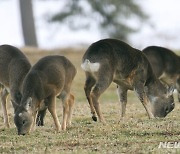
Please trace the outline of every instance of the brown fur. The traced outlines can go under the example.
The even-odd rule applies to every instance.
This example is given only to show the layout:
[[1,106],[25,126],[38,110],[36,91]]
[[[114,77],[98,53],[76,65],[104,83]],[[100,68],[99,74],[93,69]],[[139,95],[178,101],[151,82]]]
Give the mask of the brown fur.
[[150,46],[143,49],[143,52],[147,57],[152,67],[155,74],[159,79],[167,84],[172,84],[176,87],[178,94],[178,99],[180,103],[180,82],[179,84],[180,76],[180,56],[177,55],[172,51],[166,48],[161,47],[157,46]]
[[[76,70],[73,64],[69,60],[62,56],[46,56],[38,61],[31,69],[27,75],[23,83],[22,98],[20,106],[18,106],[16,111],[14,120],[18,131],[18,134],[23,135],[27,134],[29,132],[34,129],[36,121],[37,112],[41,110],[42,108],[47,107],[53,118],[57,131],[64,130],[66,130],[66,124],[70,125],[71,121],[72,112],[72,108],[74,103],[74,96],[70,93],[71,84],[76,74]],[[56,97],[60,98],[63,103],[63,113],[62,128],[60,125],[56,112]]]
[[10,92],[11,97],[11,101],[12,101],[17,104],[19,104],[21,100],[21,91],[22,83],[26,74],[27,74],[31,66],[30,62],[28,60],[24,54],[18,49],[15,47],[8,45],[1,45],[0,48],[0,83],[2,84],[1,89],[1,94],[0,92],[1,98],[2,106],[4,118],[4,122],[6,127],[10,127],[6,104],[7,104],[7,97]]
[[111,39],[105,39],[94,43],[88,48],[83,57],[81,66],[86,74],[86,80],[84,88],[86,96],[90,106],[93,120],[95,121],[97,120],[96,113],[98,116],[100,121],[103,122],[105,121],[102,115],[98,99],[101,95],[109,86],[113,82],[118,85],[118,92],[120,97],[121,107],[121,117],[124,117],[126,107],[127,99],[127,90],[134,90],[145,108],[148,114],[149,118],[158,117],[164,117],[173,110],[174,106],[171,90],[168,90],[156,77],[153,72],[149,62],[144,54],[140,51],[119,40]]

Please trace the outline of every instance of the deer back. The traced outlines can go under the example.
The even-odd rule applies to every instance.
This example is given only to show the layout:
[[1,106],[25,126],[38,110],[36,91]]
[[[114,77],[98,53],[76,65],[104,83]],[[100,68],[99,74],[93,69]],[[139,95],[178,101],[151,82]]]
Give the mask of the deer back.
[[16,101],[17,104],[20,100],[20,91],[22,84],[22,82],[24,78],[30,69],[31,65],[29,61],[25,55],[17,48],[9,45],[1,45],[0,48],[0,73],[1,71],[0,78],[0,83],[10,90],[11,96],[13,101]]
[[31,69],[27,75],[24,81],[23,86],[23,98],[28,97],[25,95],[34,95],[37,99],[41,100],[45,98],[52,93],[55,93],[57,96],[60,90],[61,91],[64,86],[72,82],[73,79],[76,73],[76,70],[73,64],[66,58],[62,56],[46,56],[38,61]]
[[164,76],[166,75],[170,77],[177,76],[175,75],[180,74],[180,57],[177,55],[172,51],[166,48],[161,47],[157,46],[149,46],[143,50],[143,52],[147,57],[149,61],[150,62],[152,67],[155,74],[158,78],[164,75]]

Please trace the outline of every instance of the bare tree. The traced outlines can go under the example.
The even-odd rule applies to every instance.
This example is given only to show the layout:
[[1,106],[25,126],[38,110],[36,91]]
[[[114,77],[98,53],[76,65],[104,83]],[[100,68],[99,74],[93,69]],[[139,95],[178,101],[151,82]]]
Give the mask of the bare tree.
[[26,46],[33,46],[37,47],[38,45],[36,35],[36,31],[34,22],[33,11],[32,4],[32,0],[19,0],[20,9],[21,21],[23,33],[24,38],[24,42]]
[[[92,21],[98,25],[100,31],[108,36],[124,40],[128,40],[128,35],[134,32],[138,31],[138,29],[142,26],[142,22],[148,17],[141,9],[137,2],[134,0],[64,0],[65,5],[63,10],[61,10],[51,17],[50,21],[55,22],[59,22],[60,24],[65,23],[72,29],[76,30],[78,29],[91,27]],[[131,24],[127,21],[131,21],[136,19],[136,23],[140,23],[139,26],[135,26],[134,24]],[[77,20],[78,17],[81,20]]]

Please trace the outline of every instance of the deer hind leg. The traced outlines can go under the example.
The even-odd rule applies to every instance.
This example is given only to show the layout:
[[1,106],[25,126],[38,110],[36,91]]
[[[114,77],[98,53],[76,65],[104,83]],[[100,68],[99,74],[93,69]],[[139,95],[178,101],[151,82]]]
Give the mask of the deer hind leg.
[[118,86],[118,93],[120,101],[121,107],[121,112],[120,110],[121,117],[122,119],[125,115],[126,110],[127,98],[127,89],[123,89],[122,87]]
[[52,97],[49,97],[47,101],[48,101],[48,109],[52,116],[56,127],[57,132],[59,132],[61,127],[61,125],[60,125],[58,117],[56,111],[56,97],[54,96],[50,96]]
[[71,93],[68,99],[69,110],[67,118],[67,126],[71,126],[71,122],[73,109],[74,103],[74,97]]
[[86,75],[87,79],[86,80],[84,88],[85,94],[87,99],[90,106],[91,114],[92,114],[92,118],[94,121],[98,121],[97,120],[95,109],[91,98],[90,95],[92,87],[94,86],[96,82],[94,78],[93,78],[87,74]]
[[144,107],[148,115],[149,119],[154,118],[154,116],[151,111],[150,106],[150,104],[144,91],[144,87],[142,83],[139,83],[138,85],[137,83],[134,89],[137,95]]
[[104,70],[102,74],[99,74],[99,78],[98,76],[99,80],[96,83],[90,95],[95,109],[97,114],[100,121],[100,122],[105,123],[105,121],[103,117],[101,112],[100,107],[98,100],[101,94],[108,88],[112,81],[112,76],[107,73],[105,73]]
[[3,113],[4,119],[4,123],[7,128],[10,128],[9,120],[7,110],[7,97],[9,93],[8,92],[4,87],[1,91],[0,96],[1,94],[1,98]]
[[62,99],[63,107],[63,112],[62,127],[61,126],[62,130],[66,130],[67,119],[68,119],[70,108],[69,110],[70,107],[69,102],[71,98],[72,100],[72,95],[68,92],[66,92],[70,90],[65,91],[67,90],[63,90],[60,95],[59,97]]

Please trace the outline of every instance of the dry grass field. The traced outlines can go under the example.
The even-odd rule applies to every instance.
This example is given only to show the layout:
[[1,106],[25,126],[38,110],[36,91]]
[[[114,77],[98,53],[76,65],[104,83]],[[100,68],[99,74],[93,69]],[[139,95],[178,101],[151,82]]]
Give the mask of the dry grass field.
[[[25,136],[18,136],[13,120],[13,110],[11,104],[8,103],[10,121],[11,123],[11,128],[7,129],[3,127],[3,121],[2,110],[0,113],[0,153],[39,153],[51,153],[55,154],[72,153],[84,154],[89,153],[89,154],[98,153],[140,153],[180,153],[180,148],[158,148],[160,142],[167,142],[165,141],[173,142],[180,141],[180,104],[177,100],[177,94],[175,94],[175,101],[176,107],[165,119],[153,119],[149,120],[142,105],[133,92],[129,91],[128,94],[128,100],[126,118],[120,121],[120,113],[119,115],[120,108],[116,91],[116,85],[112,84],[104,94],[100,97],[100,103],[102,111],[107,123],[106,125],[100,124],[102,123],[92,121],[89,106],[86,100],[83,88],[85,79],[84,72],[81,70],[80,65],[84,49],[79,50],[69,49],[47,51],[32,49],[23,49],[23,50],[33,64],[41,57],[54,54],[63,55],[70,59],[76,67],[78,71],[72,86],[72,91],[74,94],[76,99],[74,109],[72,121],[72,126],[65,131],[58,133],[55,132],[53,119],[48,112],[45,118],[45,127],[39,127],[33,132]],[[57,111],[60,122],[62,119],[62,103],[57,99]]]

